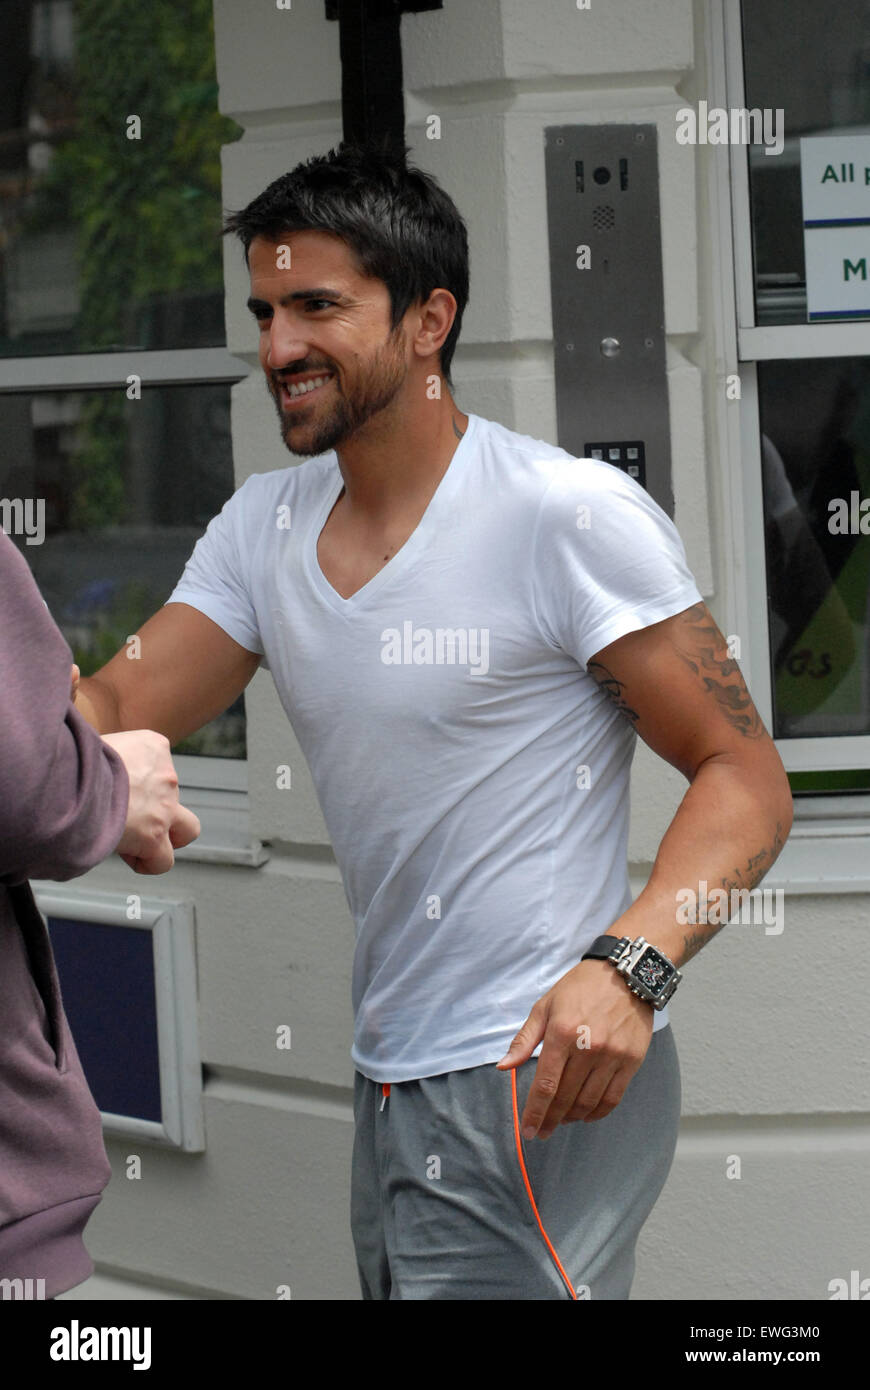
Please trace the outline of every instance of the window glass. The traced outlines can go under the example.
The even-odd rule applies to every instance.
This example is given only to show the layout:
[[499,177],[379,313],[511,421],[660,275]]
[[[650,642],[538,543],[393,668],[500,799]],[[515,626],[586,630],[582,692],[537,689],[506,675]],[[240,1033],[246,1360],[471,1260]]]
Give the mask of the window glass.
[[220,148],[242,134],[239,126],[218,114],[211,0],[150,0],[144,5],[123,0],[3,0],[0,13],[0,355],[16,357],[139,348],[172,348],[224,345],[220,180]]
[[[100,668],[169,597],[200,534],[234,489],[230,434],[230,387],[218,383],[142,389],[141,399],[128,399],[126,390],[0,395],[0,435],[5,443],[0,461],[0,523],[23,552],[53,616],[64,633],[84,676]],[[175,747],[177,752],[229,757],[245,757],[244,705],[241,697],[228,712]]]
[[774,723],[775,738],[870,733],[870,625],[867,618],[870,589],[870,357],[758,362],[758,376]]
[[742,5],[746,109],[783,113],[784,148],[781,154],[767,154],[762,143],[749,145],[749,174],[757,324],[762,325],[807,322],[807,302],[800,158],[800,136],[870,135],[870,0],[757,0]]

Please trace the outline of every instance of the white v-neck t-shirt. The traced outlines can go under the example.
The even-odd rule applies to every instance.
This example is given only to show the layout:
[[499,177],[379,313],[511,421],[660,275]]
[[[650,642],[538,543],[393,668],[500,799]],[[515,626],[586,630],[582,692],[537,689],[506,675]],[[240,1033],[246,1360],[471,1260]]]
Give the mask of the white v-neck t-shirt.
[[[577,457],[472,414],[466,430],[416,529],[392,559],[350,598],[341,598],[319,569],[316,542],[344,484],[335,452],[248,479],[208,525],[168,602],[184,602],[203,612],[246,649],[263,655],[311,771],[357,930],[352,987],[355,1066],[376,1082],[399,1082],[498,1061],[533,1006],[632,902],[627,871],[630,765],[637,735],[585,668],[590,658],[619,637],[677,614],[701,600],[674,524],[639,484],[608,463]],[[668,1023],[667,1008],[653,1015],[656,1030]]]

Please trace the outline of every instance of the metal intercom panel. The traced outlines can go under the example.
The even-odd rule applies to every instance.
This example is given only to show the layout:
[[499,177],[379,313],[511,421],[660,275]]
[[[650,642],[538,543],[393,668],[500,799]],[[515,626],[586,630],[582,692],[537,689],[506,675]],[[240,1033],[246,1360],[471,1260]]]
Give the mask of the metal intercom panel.
[[656,129],[652,123],[546,127],[545,133],[546,171],[558,443],[577,457],[601,457],[635,477],[673,518]]

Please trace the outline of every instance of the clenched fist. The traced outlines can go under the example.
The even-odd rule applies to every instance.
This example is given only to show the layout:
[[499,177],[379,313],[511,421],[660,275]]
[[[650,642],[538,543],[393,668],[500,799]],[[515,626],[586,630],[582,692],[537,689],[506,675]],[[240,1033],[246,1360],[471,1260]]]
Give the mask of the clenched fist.
[[138,873],[159,874],[171,868],[174,862],[174,849],[188,844],[200,834],[201,826],[196,815],[181,805],[178,799],[178,779],[170,754],[169,741],[151,729],[102,735],[103,740],[119,754],[127,770],[130,788],[126,828],[115,850]]

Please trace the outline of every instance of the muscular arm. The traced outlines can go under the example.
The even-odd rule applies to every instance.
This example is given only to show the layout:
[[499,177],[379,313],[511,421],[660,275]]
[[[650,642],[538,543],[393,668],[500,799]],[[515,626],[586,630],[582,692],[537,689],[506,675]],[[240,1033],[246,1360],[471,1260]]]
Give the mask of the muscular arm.
[[[594,655],[586,667],[605,693],[653,750],[683,773],[690,785],[660,845],[649,881],[634,903],[607,929],[607,935],[643,937],[682,967],[720,928],[702,920],[688,930],[678,919],[681,889],[699,895],[699,886],[753,888],[776,859],[792,825],[792,800],[783,764],[755,709],[737,665],[706,606],[702,602],[669,619],[623,637]],[[558,1124],[603,1119],[616,1107],[646,1054],[654,1027],[651,1005],[631,994],[606,961],[591,959],[573,966],[535,1005],[498,1067],[516,1067],[529,1058],[539,1040],[544,1042],[521,1122],[523,1135],[547,1137]],[[582,1024],[590,1041],[582,1051],[577,1038]]]
[[187,603],[170,603],[158,611],[138,631],[140,656],[131,658],[126,646],[93,676],[81,679],[75,705],[89,722],[101,733],[150,728],[164,734],[173,745],[203,726],[228,708],[251,681],[261,657],[241,646],[213,621]]
[[736,661],[729,656],[726,641],[705,604],[698,604],[672,618],[621,638],[595,655],[586,668],[647,744],[686,777],[690,785],[662,841],[647,885],[629,909],[608,930],[618,935],[643,935],[681,966],[706,944],[724,923],[700,923],[688,927],[677,922],[678,892],[706,881],[709,889],[755,888],[780,853],[792,825],[792,797],[782,762],[754,706]]

